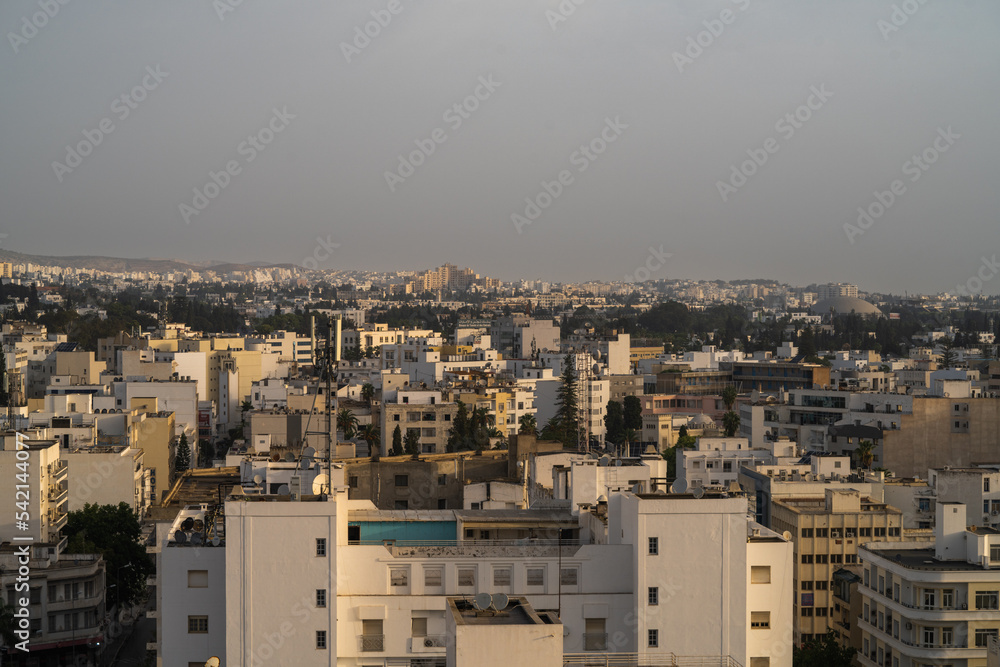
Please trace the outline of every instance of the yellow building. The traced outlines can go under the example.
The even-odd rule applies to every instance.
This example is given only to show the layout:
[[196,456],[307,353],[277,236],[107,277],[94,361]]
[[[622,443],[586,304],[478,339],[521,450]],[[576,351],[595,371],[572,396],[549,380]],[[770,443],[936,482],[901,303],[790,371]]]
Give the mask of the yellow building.
[[897,508],[862,497],[858,491],[826,489],[824,498],[780,498],[771,501],[771,528],[780,533],[787,531],[793,536],[795,557],[794,578],[795,589],[796,643],[804,642],[823,635],[833,627],[834,602],[830,586],[835,570],[845,568],[858,573],[858,550],[860,545],[869,542],[902,542],[903,513]]
[[[176,441],[174,437],[175,417],[174,412],[162,412],[157,410],[157,398],[134,398],[130,407],[133,412],[134,446],[144,452],[143,460],[145,467],[150,470],[150,498],[152,503],[157,503],[169,490],[173,481],[174,471],[174,459],[176,451]],[[192,452],[196,449],[192,444]]]

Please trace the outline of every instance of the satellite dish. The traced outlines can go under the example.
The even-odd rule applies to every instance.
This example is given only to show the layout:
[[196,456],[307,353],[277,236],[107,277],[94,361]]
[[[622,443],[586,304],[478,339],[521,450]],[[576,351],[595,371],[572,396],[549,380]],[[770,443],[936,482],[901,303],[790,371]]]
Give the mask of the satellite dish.
[[300,469],[304,470],[309,469],[311,465],[308,459],[304,458],[301,461],[300,465]]
[[793,538],[791,532],[786,530],[782,533],[782,537],[787,541],[789,541]]
[[605,455],[599,458],[598,465],[604,467],[605,467],[609,465],[611,460],[609,455]]
[[288,484],[283,484],[279,486],[277,491],[277,495],[282,496],[286,496],[290,495],[290,489]]
[[622,466],[623,464],[623,463],[620,459],[616,459],[615,462],[615,466],[618,467]]
[[204,531],[204,521],[201,519],[196,519],[193,523],[193,529],[198,532]]
[[302,456],[305,457],[311,457],[315,456],[316,452],[315,448],[310,447],[306,447],[302,452]]
[[182,531],[176,531],[174,535],[175,542],[179,544],[185,544],[187,541],[187,535]]
[[637,494],[641,493],[642,487],[640,483],[637,483],[632,486],[631,491],[633,494]]
[[181,529],[185,531],[191,531],[194,526],[194,520],[192,517],[188,517],[183,520],[181,525]]
[[253,480],[256,485],[260,485],[263,481],[263,477],[259,474],[255,474],[257,475],[254,475]]
[[486,611],[492,606],[492,596],[488,593],[479,593],[474,596],[473,601],[473,605],[477,611]]
[[204,667],[220,667],[221,663],[220,658],[213,656],[207,660]]
[[220,538],[218,536],[214,536],[211,540],[212,547],[213,546],[219,546],[221,542]]
[[671,493],[677,494],[681,494],[685,493],[687,489],[687,483],[683,480],[675,480],[670,489]]
[[291,462],[295,460],[295,455],[291,452],[286,452],[285,456],[284,457],[285,462]]
[[700,487],[698,487],[693,491],[693,495],[695,499],[700,499],[704,497],[705,493],[704,488]]
[[509,598],[505,593],[496,593],[492,595],[491,608],[495,611],[503,611],[508,606]]
[[313,479],[312,486],[312,490],[313,494],[318,495],[324,493],[328,485],[328,476],[325,474],[319,474]]
[[191,534],[191,544],[194,546],[201,546],[204,541],[203,537],[201,533],[196,532]]

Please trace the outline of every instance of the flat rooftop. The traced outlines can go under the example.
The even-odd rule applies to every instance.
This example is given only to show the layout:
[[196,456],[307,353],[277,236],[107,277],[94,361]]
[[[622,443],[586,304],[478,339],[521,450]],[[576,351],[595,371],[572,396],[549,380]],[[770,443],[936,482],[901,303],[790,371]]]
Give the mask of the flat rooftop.
[[868,552],[897,563],[908,569],[930,571],[981,571],[985,569],[981,566],[963,561],[940,561],[935,558],[935,552],[934,548],[922,549],[886,549],[870,550],[862,546]]
[[[495,596],[488,601],[489,594],[481,594],[471,598],[448,598],[448,605],[457,625],[546,625],[554,623],[552,617],[538,615],[524,597],[506,596]],[[501,609],[500,604],[505,604]]]

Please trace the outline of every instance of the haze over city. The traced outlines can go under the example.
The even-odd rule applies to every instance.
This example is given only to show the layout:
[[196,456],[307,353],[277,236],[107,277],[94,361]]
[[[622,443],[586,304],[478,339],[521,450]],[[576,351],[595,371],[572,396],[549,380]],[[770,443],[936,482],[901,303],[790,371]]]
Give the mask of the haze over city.
[[[89,3],[42,4],[20,0],[0,7],[4,46],[0,188],[4,200],[2,248],[28,253],[303,263],[322,237],[335,247],[320,268],[394,270],[460,262],[499,279],[618,280],[643,265],[652,248],[671,255],[653,278],[770,278],[795,284],[849,280],[875,292],[952,292],[993,255],[998,197],[993,175],[1000,136],[995,124],[1000,76],[1000,6],[990,1],[814,4],[753,0],[698,2],[375,2],[308,3],[297,10],[255,2]],[[986,282],[982,292],[995,295],[999,282]]]

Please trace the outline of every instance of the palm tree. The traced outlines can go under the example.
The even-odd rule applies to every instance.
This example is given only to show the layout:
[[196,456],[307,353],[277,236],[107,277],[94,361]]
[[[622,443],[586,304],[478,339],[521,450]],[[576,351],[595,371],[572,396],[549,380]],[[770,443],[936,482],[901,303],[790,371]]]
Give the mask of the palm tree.
[[733,406],[735,403],[738,393],[735,385],[730,384],[725,387],[722,392],[722,399],[725,405],[727,412],[732,411]]
[[723,415],[723,425],[725,437],[734,437],[738,431],[740,426],[740,417],[736,412],[728,411]]
[[345,439],[350,439],[354,437],[358,424],[358,419],[349,408],[344,407],[338,410],[336,419],[337,429],[343,432]]
[[858,447],[854,450],[854,454],[857,456],[860,467],[864,469],[870,469],[874,460],[874,454],[875,446],[871,441],[865,440],[860,440]]
[[370,451],[380,450],[380,439],[381,437],[380,430],[375,424],[368,424],[361,428],[361,437],[368,445]]
[[531,414],[524,414],[519,419],[519,434],[524,434],[537,435],[537,420],[535,415]]
[[367,403],[370,409],[375,395],[375,390],[374,386],[370,383],[366,383],[362,385],[360,393],[362,399]]

